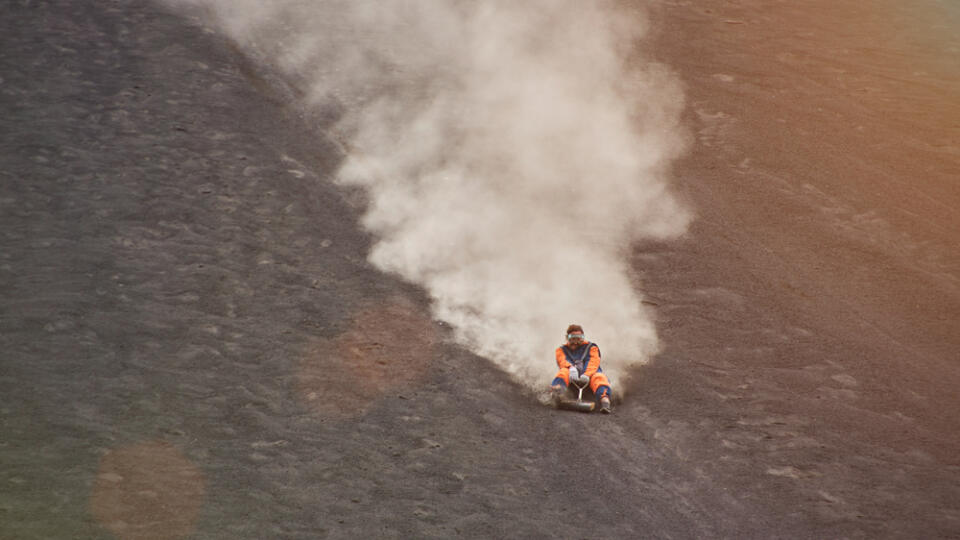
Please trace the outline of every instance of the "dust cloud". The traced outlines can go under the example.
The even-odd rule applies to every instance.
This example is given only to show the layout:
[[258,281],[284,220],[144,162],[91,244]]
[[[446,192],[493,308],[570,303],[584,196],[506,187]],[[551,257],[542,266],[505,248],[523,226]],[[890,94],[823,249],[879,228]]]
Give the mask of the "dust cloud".
[[554,371],[552,353],[568,323],[580,323],[603,350],[605,369],[616,385],[629,365],[645,362],[657,349],[656,330],[626,258],[633,242],[646,238],[667,239],[684,233],[690,215],[668,190],[669,163],[684,151],[688,139],[678,124],[683,102],[681,86],[666,68],[643,58],[640,41],[648,26],[642,13],[612,2],[569,0],[482,1],[399,0],[387,2],[348,0],[168,0],[179,8],[198,8],[254,58],[278,67],[306,91],[307,106],[338,111],[335,134],[346,155],[337,182],[365,189],[369,200],[362,224],[377,238],[368,258],[375,266],[423,286],[433,299],[433,316],[452,325],[459,341],[534,387],[546,385]]

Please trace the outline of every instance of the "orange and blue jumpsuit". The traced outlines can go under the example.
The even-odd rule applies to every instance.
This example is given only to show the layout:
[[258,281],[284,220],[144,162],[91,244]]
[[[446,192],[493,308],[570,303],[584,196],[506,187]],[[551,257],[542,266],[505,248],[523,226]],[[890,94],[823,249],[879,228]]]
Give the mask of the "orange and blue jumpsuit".
[[587,341],[575,349],[571,349],[569,345],[562,345],[556,349],[556,362],[560,369],[551,385],[562,384],[569,387],[569,370],[570,366],[576,366],[578,373],[586,375],[590,378],[590,388],[598,399],[611,393],[609,380],[603,372],[600,363],[601,357],[599,347],[594,343]]

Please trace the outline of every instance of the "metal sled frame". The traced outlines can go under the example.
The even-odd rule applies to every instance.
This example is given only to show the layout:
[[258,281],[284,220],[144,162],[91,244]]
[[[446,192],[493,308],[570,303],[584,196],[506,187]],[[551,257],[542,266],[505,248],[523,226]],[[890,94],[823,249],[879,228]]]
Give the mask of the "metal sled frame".
[[557,401],[558,408],[589,413],[595,409],[596,403],[595,401],[583,401],[583,392],[588,384],[580,385],[576,383],[571,383],[578,391],[578,395],[576,400],[562,398]]

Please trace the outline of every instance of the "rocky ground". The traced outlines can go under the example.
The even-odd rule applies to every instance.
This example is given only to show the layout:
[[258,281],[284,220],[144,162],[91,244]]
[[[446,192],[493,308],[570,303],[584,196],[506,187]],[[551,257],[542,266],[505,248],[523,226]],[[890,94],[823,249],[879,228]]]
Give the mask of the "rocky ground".
[[[691,150],[675,169],[676,185],[698,217],[682,241],[635,246],[631,265],[657,313],[664,352],[635,374],[613,416],[582,415],[546,409],[488,362],[448,343],[446,327],[430,319],[424,292],[374,270],[365,260],[370,241],[357,226],[362,200],[330,182],[342,157],[323,131],[332,119],[302,114],[295,94],[201,24],[145,1],[17,1],[4,8],[0,34],[0,538],[758,538],[947,538],[960,536],[960,394],[960,182],[960,16],[938,2],[776,3],[753,1],[650,2],[654,34],[645,50],[677,72],[686,86]],[[345,363],[353,369],[344,381],[329,376]],[[592,461],[596,467],[572,476],[568,469]]]

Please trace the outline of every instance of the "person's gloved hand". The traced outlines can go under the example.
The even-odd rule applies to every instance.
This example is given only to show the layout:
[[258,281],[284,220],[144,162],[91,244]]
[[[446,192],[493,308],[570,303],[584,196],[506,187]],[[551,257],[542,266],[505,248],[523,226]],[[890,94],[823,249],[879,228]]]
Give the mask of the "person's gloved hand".
[[585,374],[580,374],[579,376],[578,383],[579,385],[584,386],[588,384],[590,380],[590,377]]
[[577,366],[569,366],[569,381],[572,383],[578,383],[580,376],[576,367]]

